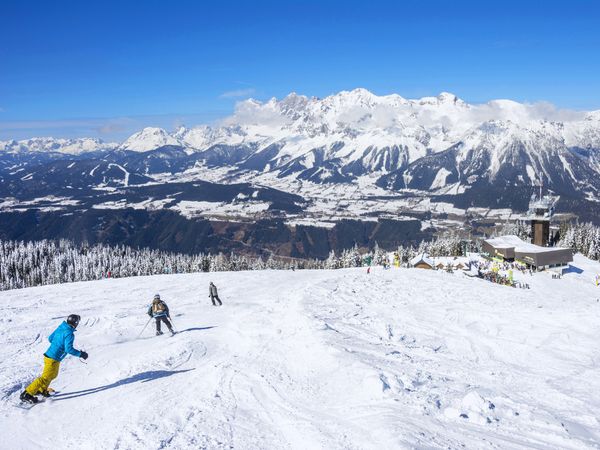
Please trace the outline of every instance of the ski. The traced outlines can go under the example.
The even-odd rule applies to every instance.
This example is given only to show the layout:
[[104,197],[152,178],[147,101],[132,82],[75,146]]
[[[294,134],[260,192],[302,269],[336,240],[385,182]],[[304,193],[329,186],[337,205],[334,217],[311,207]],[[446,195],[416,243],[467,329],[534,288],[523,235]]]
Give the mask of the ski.
[[43,399],[38,399],[38,402],[36,403],[25,402],[20,400],[15,404],[16,407],[25,410],[29,410],[35,406],[41,403],[45,403],[45,399],[41,398]]

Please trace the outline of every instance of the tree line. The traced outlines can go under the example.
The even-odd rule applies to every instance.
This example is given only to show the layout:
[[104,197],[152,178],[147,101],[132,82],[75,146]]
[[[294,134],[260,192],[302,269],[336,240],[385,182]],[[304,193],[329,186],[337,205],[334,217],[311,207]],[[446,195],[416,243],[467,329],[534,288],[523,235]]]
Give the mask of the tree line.
[[591,223],[566,223],[561,225],[560,232],[561,239],[558,244],[560,246],[570,248],[593,260],[600,260],[600,227],[596,226]]
[[[267,258],[230,254],[207,254],[203,253],[192,255],[160,251],[146,248],[138,249],[121,245],[116,245],[75,243],[68,240],[47,240],[28,242],[0,240],[0,290],[5,290],[52,284],[113,278],[163,274],[275,269],[282,270],[330,269],[358,267],[371,264],[380,265],[388,259],[389,251],[382,250],[377,244],[369,251],[362,250],[355,246],[336,254],[332,251],[327,259],[295,259],[271,255]],[[396,251],[401,261],[406,262],[422,252],[433,256],[462,256],[467,248],[463,240],[453,237],[443,237],[414,246],[398,247]]]

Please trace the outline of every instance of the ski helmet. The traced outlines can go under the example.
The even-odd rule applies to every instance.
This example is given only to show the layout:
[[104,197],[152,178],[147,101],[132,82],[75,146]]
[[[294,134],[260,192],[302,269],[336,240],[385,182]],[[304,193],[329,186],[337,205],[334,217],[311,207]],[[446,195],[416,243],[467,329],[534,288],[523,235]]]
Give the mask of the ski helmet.
[[73,328],[77,328],[78,325],[80,321],[80,316],[75,314],[72,314],[68,316],[66,321],[68,325],[72,326]]
[[159,300],[161,299],[159,294],[155,294],[154,296],[154,300]]

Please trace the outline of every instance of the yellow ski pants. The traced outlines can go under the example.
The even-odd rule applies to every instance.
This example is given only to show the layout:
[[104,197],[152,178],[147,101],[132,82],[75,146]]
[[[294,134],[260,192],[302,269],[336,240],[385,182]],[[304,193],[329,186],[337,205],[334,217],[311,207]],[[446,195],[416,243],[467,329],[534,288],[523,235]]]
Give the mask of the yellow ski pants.
[[43,370],[42,375],[34,380],[26,389],[29,394],[34,396],[43,392],[47,391],[50,384],[58,375],[59,372],[60,362],[50,358],[44,356],[44,366]]

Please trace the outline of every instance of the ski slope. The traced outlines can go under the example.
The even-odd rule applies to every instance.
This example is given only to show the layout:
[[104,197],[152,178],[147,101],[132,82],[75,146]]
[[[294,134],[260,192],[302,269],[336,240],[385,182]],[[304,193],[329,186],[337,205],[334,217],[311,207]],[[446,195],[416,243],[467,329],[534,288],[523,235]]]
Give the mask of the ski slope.
[[[178,449],[182,448],[239,449],[501,448],[570,449],[600,447],[600,289],[592,281],[600,266],[577,256],[574,264],[583,270],[554,281],[547,272],[525,277],[532,290],[512,289],[462,275],[414,269],[354,269],[331,271],[272,271],[154,276],[49,286],[0,293],[0,449]],[[74,346],[90,353],[86,364],[67,356],[53,385],[59,395],[28,410],[17,408],[19,393],[40,371],[48,336],[69,312],[82,315]],[[147,320],[146,309],[154,294],[159,292],[170,307],[178,335],[155,337],[150,325],[141,338],[136,338]],[[212,307],[208,298],[208,282],[217,284],[224,307]]]

